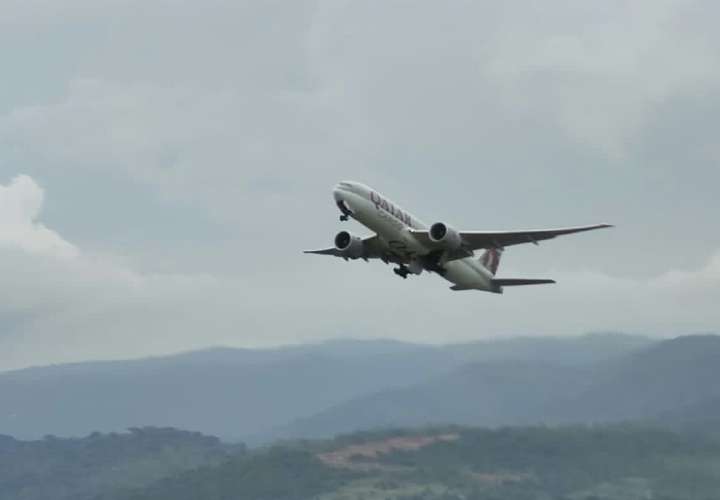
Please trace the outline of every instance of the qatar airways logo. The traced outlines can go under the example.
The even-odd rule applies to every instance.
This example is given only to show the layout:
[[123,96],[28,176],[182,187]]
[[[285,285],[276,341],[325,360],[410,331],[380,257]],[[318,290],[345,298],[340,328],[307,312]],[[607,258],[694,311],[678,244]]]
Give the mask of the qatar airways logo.
[[412,227],[412,220],[409,215],[393,205],[379,195],[379,194],[371,190],[370,195],[370,199],[378,211],[384,211],[405,224]]

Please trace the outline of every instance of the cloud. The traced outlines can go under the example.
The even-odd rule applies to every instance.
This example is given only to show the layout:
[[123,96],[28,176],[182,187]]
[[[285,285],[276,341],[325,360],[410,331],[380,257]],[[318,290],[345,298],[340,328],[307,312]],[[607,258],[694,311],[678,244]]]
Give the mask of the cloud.
[[[155,187],[161,195],[199,199],[219,213],[236,213],[232,200],[243,201],[263,186],[283,187],[286,193],[311,187],[309,180],[334,180],[341,172],[398,185],[413,174],[431,176],[445,163],[475,180],[489,167],[499,181],[534,184],[550,176],[564,178],[601,168],[623,178],[644,167],[636,151],[654,146],[644,133],[661,104],[677,95],[716,91],[720,72],[713,30],[697,30],[712,2],[666,0],[628,5],[617,1],[600,7],[552,2],[540,8],[521,1],[498,6],[482,2],[390,4],[341,2],[297,2],[292,10],[275,3],[250,2],[242,6],[217,0],[202,8],[175,2],[150,3],[148,19],[137,19],[128,3],[108,2],[106,15],[84,1],[71,1],[75,14],[102,26],[109,14],[116,20],[115,43],[88,44],[79,52],[93,51],[77,62],[78,71],[68,77],[49,102],[19,107],[0,119],[1,134],[12,147],[48,164],[124,172]],[[171,7],[178,15],[163,21],[164,38],[157,40],[154,15]],[[271,19],[282,31],[262,34],[252,19]],[[127,44],[140,40],[155,50],[127,51]],[[188,43],[187,22],[203,34]],[[226,46],[234,46],[233,63],[224,60]],[[230,18],[247,28],[231,27]]]
[[[229,215],[237,210],[239,202],[262,197],[274,190],[277,196],[306,186],[304,180],[310,172],[329,172],[324,157],[325,144],[341,138],[342,132],[329,129],[332,111],[323,109],[322,96],[291,92],[264,96],[259,100],[234,90],[208,91],[191,87],[166,87],[154,84],[125,85],[94,79],[79,79],[71,83],[69,92],[61,101],[46,105],[20,108],[0,118],[0,132],[6,143],[19,150],[27,161],[87,172],[125,173],[136,180],[154,186],[163,196],[200,199],[219,214]],[[309,126],[306,119],[312,113],[318,125]]]
[[[0,274],[2,278],[0,289],[0,321],[3,325],[3,332],[0,336],[0,369],[21,366],[34,358],[48,360],[74,360],[106,348],[131,355],[144,345],[151,348],[175,330],[192,324],[196,329],[212,316],[212,305],[206,302],[227,294],[227,286],[213,276],[198,274],[190,275],[146,273],[135,270],[121,259],[84,252],[39,221],[43,207],[44,191],[30,176],[18,175],[6,186],[0,186]],[[160,331],[154,339],[148,336],[148,328]]]
[[[569,135],[589,146],[596,147],[613,159],[630,154],[637,133],[645,125],[644,120],[663,101],[673,96],[715,89],[720,81],[720,66],[717,61],[717,40],[696,28],[710,3],[682,0],[633,2],[632,6],[621,2],[592,5],[573,4],[549,13],[544,9],[519,15],[516,22],[503,25],[502,31],[495,34],[492,44],[488,75],[506,89],[506,102],[529,106],[529,112],[556,116]],[[526,99],[515,101],[521,88],[529,92]],[[534,98],[540,93],[546,98],[541,101]]]
[[79,256],[77,248],[65,240],[56,233],[37,221],[42,209],[44,197],[44,192],[33,179],[25,175],[18,175],[6,186],[0,185],[0,246],[9,249],[18,249],[33,254],[65,259]]

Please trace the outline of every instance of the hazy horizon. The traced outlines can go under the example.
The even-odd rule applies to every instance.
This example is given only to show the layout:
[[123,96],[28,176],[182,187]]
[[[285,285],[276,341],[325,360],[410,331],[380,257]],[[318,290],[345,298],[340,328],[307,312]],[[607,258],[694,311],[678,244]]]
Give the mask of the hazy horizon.
[[500,336],[491,336],[473,339],[467,339],[450,342],[429,342],[405,340],[388,337],[367,337],[363,338],[343,337],[329,337],[325,339],[315,339],[307,342],[287,343],[254,347],[249,347],[226,345],[208,345],[193,349],[187,349],[166,352],[159,354],[149,354],[130,357],[122,357],[92,358],[75,361],[33,364],[5,369],[0,369],[0,374],[28,369],[43,368],[68,364],[127,362],[174,358],[205,353],[225,351],[240,351],[259,352],[288,351],[337,346],[350,346],[373,345],[386,347],[393,345],[408,347],[430,348],[440,348],[457,347],[487,343],[493,344],[530,342],[544,340],[549,341],[586,340],[602,338],[606,339],[621,338],[654,341],[664,341],[689,337],[706,336],[720,336],[718,332],[691,332],[683,334],[662,336],[646,334],[634,334],[622,332],[599,331],[564,335],[541,335],[523,334]]

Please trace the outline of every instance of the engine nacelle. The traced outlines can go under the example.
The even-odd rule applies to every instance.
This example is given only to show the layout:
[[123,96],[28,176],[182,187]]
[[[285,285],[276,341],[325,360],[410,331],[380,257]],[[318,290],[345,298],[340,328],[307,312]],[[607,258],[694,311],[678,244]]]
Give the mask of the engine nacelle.
[[461,248],[463,242],[459,232],[441,222],[431,225],[429,232],[429,237],[431,241],[440,245],[446,250],[457,250]]
[[337,234],[335,238],[335,248],[342,253],[345,258],[355,259],[363,257],[364,253],[364,246],[361,238],[353,235],[346,231],[342,231]]

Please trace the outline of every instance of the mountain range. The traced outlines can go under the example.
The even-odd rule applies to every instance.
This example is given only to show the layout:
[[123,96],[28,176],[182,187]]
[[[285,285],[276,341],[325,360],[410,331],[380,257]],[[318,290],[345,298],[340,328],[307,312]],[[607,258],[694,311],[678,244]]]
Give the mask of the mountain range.
[[522,338],[490,340],[463,344],[433,346],[387,341],[342,341],[260,350],[219,348],[167,357],[128,361],[94,362],[36,368],[0,373],[0,434],[31,440],[44,435],[81,436],[95,431],[114,432],[141,426],[177,427],[256,444],[281,439],[321,437],[368,428],[453,424],[489,426],[655,420],[682,426],[694,422],[712,423],[720,414],[720,391],[713,382],[720,373],[720,337],[711,335],[691,336],[663,341],[611,332],[568,338]]

